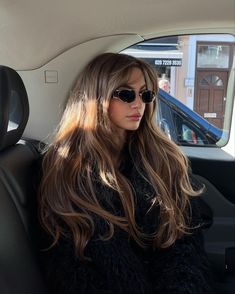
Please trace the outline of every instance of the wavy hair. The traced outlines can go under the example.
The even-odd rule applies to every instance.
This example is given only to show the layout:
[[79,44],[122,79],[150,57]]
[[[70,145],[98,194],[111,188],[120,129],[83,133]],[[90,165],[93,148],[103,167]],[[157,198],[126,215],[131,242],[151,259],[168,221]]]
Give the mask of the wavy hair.
[[[52,246],[56,244],[61,236],[71,236],[74,243],[75,251],[81,259],[85,259],[84,250],[87,243],[94,233],[95,227],[95,215],[103,218],[108,225],[109,231],[105,238],[110,239],[113,235],[116,226],[126,231],[140,246],[145,246],[144,240],[149,237],[143,233],[137,225],[135,219],[135,204],[132,190],[127,180],[118,170],[115,166],[113,155],[120,151],[116,143],[112,140],[113,132],[108,113],[110,100],[114,91],[122,84],[126,84],[132,69],[137,67],[142,70],[148,89],[158,92],[157,76],[153,68],[143,61],[124,54],[104,53],[94,58],[85,68],[80,75],[73,91],[68,100],[61,120],[52,142],[48,147],[43,158],[43,175],[39,192],[40,217],[42,224],[52,237],[54,241]],[[189,195],[197,195],[190,183],[188,175],[188,162],[178,146],[167,138],[157,126],[155,121],[156,100],[152,103],[146,105],[145,111],[139,127],[136,131],[130,131],[127,143],[131,157],[133,155],[133,149],[137,153],[142,165],[139,171],[144,170],[148,180],[156,192],[153,205],[160,205],[160,223],[153,237],[154,247],[165,248],[173,244],[175,240],[188,231],[185,216],[186,209],[190,207],[189,202]],[[102,207],[98,196],[95,192],[93,179],[94,165],[95,164],[101,183],[111,188],[117,192],[123,207],[124,215],[120,216],[114,214]]]

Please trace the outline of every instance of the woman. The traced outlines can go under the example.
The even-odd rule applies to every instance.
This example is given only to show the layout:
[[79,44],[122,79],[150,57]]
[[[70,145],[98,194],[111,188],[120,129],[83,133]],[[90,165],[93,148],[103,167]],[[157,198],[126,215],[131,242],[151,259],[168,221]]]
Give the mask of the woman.
[[202,246],[201,233],[202,222],[198,213],[196,196],[200,193],[189,180],[187,160],[176,145],[168,139],[155,125],[156,95],[158,90],[157,77],[154,70],[146,63],[133,57],[120,54],[106,53],[96,57],[88,64],[80,75],[74,90],[69,99],[56,134],[43,159],[43,176],[40,193],[40,213],[43,226],[49,237],[49,247],[44,254],[46,265],[46,274],[52,293],[198,293],[212,293],[208,281],[207,263]]

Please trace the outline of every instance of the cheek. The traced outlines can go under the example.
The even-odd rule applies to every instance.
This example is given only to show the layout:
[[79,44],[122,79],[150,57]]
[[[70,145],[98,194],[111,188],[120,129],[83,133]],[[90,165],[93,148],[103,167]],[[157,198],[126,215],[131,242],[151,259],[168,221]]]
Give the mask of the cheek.
[[108,112],[110,119],[115,118],[121,116],[124,112],[123,107],[124,106],[120,104],[120,101],[116,100],[111,100],[110,103],[109,107]]
[[114,113],[115,106],[114,108],[114,104],[111,100],[108,108],[108,113],[111,118],[113,111]]
[[142,106],[142,112],[144,113],[145,112],[146,104],[143,103]]

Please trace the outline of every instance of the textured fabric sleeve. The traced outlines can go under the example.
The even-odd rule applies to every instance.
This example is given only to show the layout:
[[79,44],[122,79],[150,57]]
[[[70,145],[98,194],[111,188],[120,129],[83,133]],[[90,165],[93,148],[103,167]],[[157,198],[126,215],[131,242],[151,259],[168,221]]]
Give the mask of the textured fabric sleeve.
[[95,266],[98,270],[102,272],[103,277],[107,283],[109,290],[111,287],[113,293],[129,293],[140,294],[151,293],[150,283],[146,274],[147,272],[145,267],[141,260],[136,255],[133,251],[128,240],[128,237],[126,232],[119,230],[114,236],[111,240],[107,241],[93,240],[90,244],[87,249],[88,254],[92,257]]
[[74,247],[72,241],[68,238],[61,237],[55,246],[50,248],[53,241],[39,225],[39,242],[40,260],[41,270],[44,276],[45,281],[48,288],[48,294],[83,294],[87,293],[102,294],[109,294],[113,293],[102,284],[102,280],[101,273],[94,268],[91,263],[87,262],[81,263],[79,259],[75,256]]
[[90,294],[107,293],[134,293],[136,294],[151,293],[147,280],[144,268],[141,262],[133,252],[123,231],[116,235],[111,240],[105,241],[98,239],[92,238],[88,244],[85,251],[85,255],[91,258],[92,262],[81,263],[79,259],[75,257],[73,247],[67,240],[62,242],[55,248],[47,252],[46,271],[47,280],[50,286],[52,293],[65,294],[73,294],[86,293]]
[[[170,248],[156,251],[153,256],[150,266],[150,273],[153,285],[154,293],[175,294],[175,293],[186,294],[206,294],[215,293],[212,289],[212,277],[210,267],[203,246],[203,239],[201,227],[193,230],[192,235],[185,235],[174,243]],[[191,202],[192,210],[192,226],[201,225],[203,221],[200,216],[200,212],[198,203],[198,199],[194,198]]]
[[72,244],[67,240],[60,240],[59,244],[58,244],[47,252],[43,254],[43,271],[45,275],[45,279],[49,289],[49,293],[66,294],[82,294],[86,293],[103,294],[111,294],[112,292],[105,288],[102,284],[102,280],[100,276],[100,272],[95,270],[89,263],[82,263],[75,258],[74,251]]

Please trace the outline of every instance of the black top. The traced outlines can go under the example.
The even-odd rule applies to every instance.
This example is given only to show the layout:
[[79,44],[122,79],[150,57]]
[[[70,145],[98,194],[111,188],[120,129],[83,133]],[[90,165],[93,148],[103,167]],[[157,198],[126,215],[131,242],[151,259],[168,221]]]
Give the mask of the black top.
[[[45,275],[52,293],[65,294],[96,294],[100,293],[115,294],[123,293],[144,294],[158,293],[201,294],[214,293],[211,289],[210,271],[203,247],[202,231],[203,223],[200,214],[197,197],[191,201],[193,211],[192,226],[199,224],[200,228],[194,230],[193,235],[186,235],[179,239],[170,248],[153,250],[151,245],[144,249],[132,240],[125,231],[115,227],[114,237],[106,242],[97,237],[108,228],[102,218],[96,218],[96,225],[95,232],[85,249],[85,255],[91,258],[91,261],[81,262],[74,252],[72,240],[61,238],[58,244],[50,250],[43,253]],[[153,189],[150,185],[140,174],[134,166],[129,164],[122,172],[130,181],[135,192],[136,204],[136,221],[145,233],[155,232],[158,222],[159,211],[157,207],[149,212],[150,202],[153,195]],[[122,213],[122,209],[115,191],[103,185],[94,177],[95,189],[100,201],[105,208],[117,214]]]

